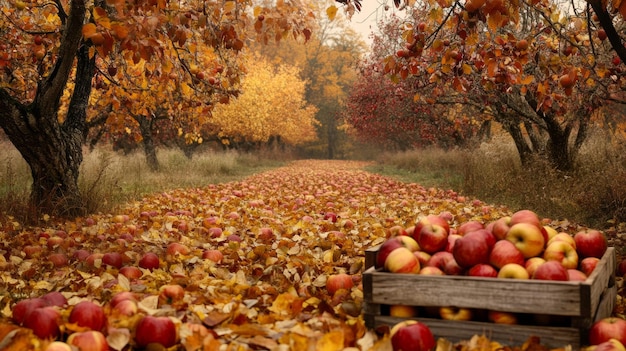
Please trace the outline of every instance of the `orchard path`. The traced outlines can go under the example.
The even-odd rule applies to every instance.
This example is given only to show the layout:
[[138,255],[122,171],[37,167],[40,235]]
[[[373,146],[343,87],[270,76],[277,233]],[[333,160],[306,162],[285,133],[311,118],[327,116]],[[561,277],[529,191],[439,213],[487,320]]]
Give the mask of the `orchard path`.
[[[284,350],[340,350],[345,346],[351,350],[384,349],[389,343],[365,328],[361,314],[363,295],[360,279],[364,264],[364,250],[381,243],[390,228],[397,225],[408,227],[419,217],[428,214],[445,214],[453,227],[469,220],[488,222],[509,213],[506,208],[491,206],[477,200],[468,201],[451,190],[429,189],[363,171],[363,161],[295,161],[287,166],[251,176],[241,181],[157,194],[127,205],[120,213],[95,215],[42,228],[23,228],[12,222],[0,223],[0,311],[0,350],[45,349],[47,342],[36,338],[29,329],[19,328],[11,322],[11,306],[21,299],[40,296],[50,291],[61,291],[68,301],[68,306],[61,308],[63,339],[77,327],[66,321],[73,305],[86,298],[104,305],[108,318],[107,339],[114,350],[127,350],[134,345],[134,327],[145,314],[170,316],[178,326],[178,350],[244,350],[259,349]],[[141,269],[139,278],[125,277],[118,267],[105,264],[100,254],[120,252],[124,260],[123,265],[136,267],[145,252],[154,252],[161,258],[158,270]],[[136,315],[123,316],[108,304],[113,295],[130,290],[139,302]],[[350,274],[356,284],[351,290],[330,296],[325,288],[326,278],[341,271]],[[183,297],[163,299],[164,286],[181,285],[185,292]],[[575,230],[571,224],[552,222],[562,230]],[[52,253],[68,259],[54,264],[49,259]],[[89,261],[79,255],[96,253]]]

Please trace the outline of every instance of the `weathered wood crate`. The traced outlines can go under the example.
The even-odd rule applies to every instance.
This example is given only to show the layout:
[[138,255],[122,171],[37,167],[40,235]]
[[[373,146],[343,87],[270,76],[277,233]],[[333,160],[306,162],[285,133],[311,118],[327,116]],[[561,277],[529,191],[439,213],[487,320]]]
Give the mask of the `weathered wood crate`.
[[[539,337],[543,345],[556,348],[570,345],[575,349],[587,344],[588,330],[594,321],[611,315],[616,300],[617,290],[615,283],[616,256],[614,247],[609,248],[591,275],[583,282],[566,282],[472,277],[462,276],[442,276],[390,273],[377,270],[373,267],[378,247],[366,250],[366,270],[363,274],[364,303],[364,316],[367,327],[376,328],[387,325],[391,326],[404,319],[389,316],[389,305],[410,305],[423,309],[439,306],[452,306],[469,308],[484,311],[491,310],[513,312],[520,315],[520,322],[515,325],[496,324],[486,321],[452,321],[418,316],[414,318],[428,325],[437,338],[444,338],[453,342],[468,340],[474,335],[485,335],[505,345],[521,345],[531,336]],[[544,325],[537,325],[535,316],[543,316]]]

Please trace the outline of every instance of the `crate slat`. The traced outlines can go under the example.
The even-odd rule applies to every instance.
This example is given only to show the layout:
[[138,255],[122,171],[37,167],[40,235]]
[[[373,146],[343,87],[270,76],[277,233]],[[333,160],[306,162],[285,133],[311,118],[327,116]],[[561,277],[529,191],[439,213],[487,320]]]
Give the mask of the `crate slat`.
[[[580,345],[580,332],[577,328],[565,327],[544,327],[520,325],[507,325],[479,322],[446,321],[442,320],[423,318],[414,318],[424,323],[430,328],[436,338],[444,338],[452,342],[457,342],[465,340],[469,340],[475,335],[484,335],[505,345],[521,345],[532,336],[536,336],[540,338],[541,344],[551,348],[556,348],[571,345],[574,350],[579,349]],[[365,320],[375,320],[375,327],[388,325],[391,326],[406,319],[386,316],[375,316],[366,316]]]

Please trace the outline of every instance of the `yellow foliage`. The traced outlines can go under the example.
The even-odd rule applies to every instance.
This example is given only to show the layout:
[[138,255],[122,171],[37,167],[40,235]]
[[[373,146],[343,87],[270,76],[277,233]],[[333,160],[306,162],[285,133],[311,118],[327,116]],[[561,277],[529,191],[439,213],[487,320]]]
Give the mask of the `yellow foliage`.
[[258,57],[250,57],[247,64],[250,73],[243,79],[241,87],[241,94],[227,105],[218,105],[213,112],[213,122],[219,126],[221,137],[230,137],[237,141],[266,142],[272,137],[279,137],[288,144],[298,144],[315,139],[315,108],[307,104],[304,99],[305,82],[299,78],[299,70],[287,65],[279,65],[273,66],[267,61]]

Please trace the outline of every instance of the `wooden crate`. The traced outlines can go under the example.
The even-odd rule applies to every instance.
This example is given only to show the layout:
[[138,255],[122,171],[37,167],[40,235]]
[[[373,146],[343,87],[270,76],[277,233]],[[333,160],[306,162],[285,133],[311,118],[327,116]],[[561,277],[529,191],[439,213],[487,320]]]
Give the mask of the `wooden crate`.
[[[591,275],[583,282],[565,282],[454,276],[442,276],[390,273],[377,270],[373,267],[378,247],[366,250],[366,270],[363,275],[364,301],[364,316],[366,325],[370,328],[393,325],[404,319],[389,316],[388,306],[397,304],[424,307],[432,306],[452,306],[470,308],[480,311],[492,310],[518,313],[524,324],[512,325],[496,324],[484,321],[453,321],[415,317],[430,327],[437,338],[442,337],[454,342],[468,340],[476,334],[489,336],[492,340],[509,345],[521,345],[531,336],[539,336],[542,344],[551,347],[563,347],[570,344],[574,349],[587,344],[588,330],[594,321],[611,315],[616,299],[617,291],[614,274],[616,266],[615,248],[609,248]],[[539,326],[530,318],[537,315],[548,315],[551,320],[559,320],[559,325],[552,324]]]

